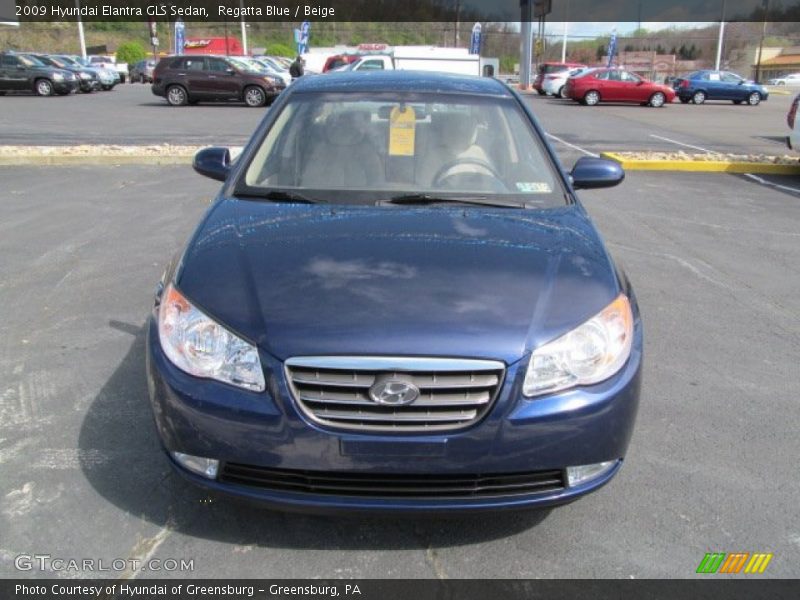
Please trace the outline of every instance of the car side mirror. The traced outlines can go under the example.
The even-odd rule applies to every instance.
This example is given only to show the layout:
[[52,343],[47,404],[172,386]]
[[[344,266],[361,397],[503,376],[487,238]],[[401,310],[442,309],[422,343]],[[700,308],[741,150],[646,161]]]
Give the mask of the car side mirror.
[[613,160],[601,158],[589,157],[582,157],[576,163],[570,173],[574,189],[583,189],[604,188],[616,186],[624,180],[625,175],[624,171],[619,163]]
[[236,71],[232,68],[227,68],[226,71],[227,74],[230,75],[235,75],[236,73]]
[[17,64],[16,69],[20,71],[24,71],[25,70],[25,66],[23,65],[18,65]]
[[219,147],[211,147],[198,151],[195,155],[193,161],[193,169],[198,173],[207,177],[224,182],[226,180],[231,169],[231,160],[229,148]]

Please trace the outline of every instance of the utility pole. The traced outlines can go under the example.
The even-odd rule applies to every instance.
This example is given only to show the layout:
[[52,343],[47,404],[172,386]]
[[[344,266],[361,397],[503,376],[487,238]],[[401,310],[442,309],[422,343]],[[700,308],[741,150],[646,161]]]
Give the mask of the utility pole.
[[766,33],[769,5],[769,0],[764,0],[763,5],[765,9],[762,29],[758,53],[758,57],[756,67],[755,81],[760,83],[761,73],[761,65],[764,41]]
[[720,69],[722,50],[724,38],[725,20],[725,8],[726,0],[722,0],[722,11],[720,25],[719,30],[719,34],[716,57],[715,66],[715,70],[719,71]]

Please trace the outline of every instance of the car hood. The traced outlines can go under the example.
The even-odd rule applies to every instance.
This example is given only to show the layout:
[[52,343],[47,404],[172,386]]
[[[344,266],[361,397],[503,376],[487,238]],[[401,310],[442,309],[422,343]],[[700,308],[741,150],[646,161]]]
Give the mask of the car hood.
[[614,268],[593,225],[579,205],[543,210],[448,207],[363,207],[284,204],[228,199],[217,201],[188,246],[174,280],[183,293],[203,311],[279,359],[307,355],[412,355],[490,358],[512,363],[525,356],[527,349],[559,336],[597,313],[620,292]]

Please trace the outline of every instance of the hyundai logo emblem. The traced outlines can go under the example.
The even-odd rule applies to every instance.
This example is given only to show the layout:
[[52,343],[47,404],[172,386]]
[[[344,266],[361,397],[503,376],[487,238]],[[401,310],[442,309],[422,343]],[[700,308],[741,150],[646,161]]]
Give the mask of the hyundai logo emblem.
[[419,390],[412,382],[390,376],[385,376],[377,379],[369,390],[369,395],[372,400],[378,404],[392,406],[400,406],[409,404],[415,401],[419,396]]

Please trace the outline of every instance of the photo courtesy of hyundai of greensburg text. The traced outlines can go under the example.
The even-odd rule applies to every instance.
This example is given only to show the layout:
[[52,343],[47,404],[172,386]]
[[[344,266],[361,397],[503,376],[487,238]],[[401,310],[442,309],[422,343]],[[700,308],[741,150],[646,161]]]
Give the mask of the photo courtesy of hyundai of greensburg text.
[[800,383],[800,0],[636,0],[602,3],[586,0],[0,0],[0,598],[11,600],[260,600],[338,597],[368,600],[471,598],[796,598],[800,592]]

